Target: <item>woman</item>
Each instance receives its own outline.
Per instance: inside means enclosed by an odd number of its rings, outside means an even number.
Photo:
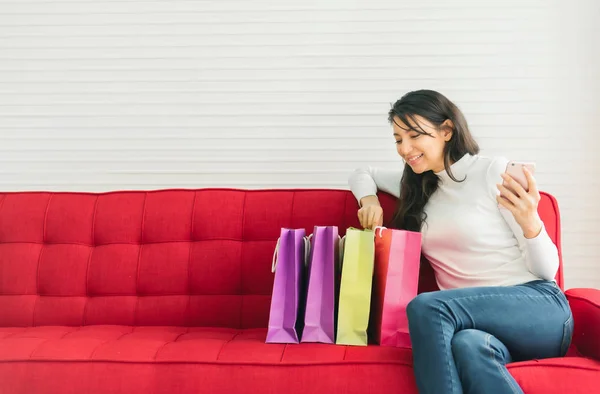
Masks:
[[[358,215],[362,226],[371,229],[382,225],[383,212],[376,195],[378,189],[399,197],[394,223],[396,228],[422,232],[422,251],[433,267],[440,291],[419,294],[407,307],[413,352],[415,377],[420,393],[523,393],[504,365],[512,361],[563,356],[570,344],[573,327],[572,315],[566,298],[554,280],[559,264],[558,251],[546,232],[537,211],[540,196],[533,175],[526,171],[528,191],[505,173],[507,159],[482,157],[461,111],[443,95],[434,91],[422,90],[408,93],[395,103],[389,114],[398,153],[405,161],[404,170],[385,170],[371,167],[357,170],[349,178],[350,187],[361,206]]]

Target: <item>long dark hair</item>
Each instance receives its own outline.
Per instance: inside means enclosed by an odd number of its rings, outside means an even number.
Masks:
[[[447,120],[451,120],[453,124],[452,135],[450,140],[446,142],[443,152],[444,156],[444,165],[448,175],[454,182],[461,182],[465,180],[457,180],[451,172],[450,165],[458,160],[468,153],[472,155],[479,153],[479,147],[470,132],[465,117],[457,106],[439,92],[428,90],[418,90],[406,94],[396,101],[388,115],[389,124],[395,123],[395,117],[413,131],[432,137],[432,135],[420,128],[415,118],[416,115],[421,116],[439,128],[447,127],[442,124]],[[431,170],[417,175],[406,162],[401,182],[397,209],[393,219],[393,227],[413,231],[420,231],[423,223],[427,217],[424,208],[432,194],[438,189],[440,178]]]

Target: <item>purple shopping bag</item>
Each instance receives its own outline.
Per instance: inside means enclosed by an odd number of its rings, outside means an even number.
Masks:
[[[304,327],[301,342],[309,342],[334,343],[336,328],[336,301],[339,290],[339,241],[338,228],[334,226],[315,226],[311,238],[311,251],[309,261],[308,283],[304,323]]]
[[[305,263],[308,253],[309,243],[304,229],[290,229],[282,228],[273,259],[272,271],[275,273],[266,343],[299,343],[298,331],[302,326],[303,289],[305,268]]]

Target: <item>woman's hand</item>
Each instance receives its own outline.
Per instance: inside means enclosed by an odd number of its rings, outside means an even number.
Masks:
[[[502,175],[505,184],[497,184],[500,194],[497,198],[499,205],[509,210],[523,231],[525,238],[534,238],[541,232],[543,224],[537,210],[539,202],[541,198],[534,178],[530,171],[524,166],[523,168],[528,184],[528,192],[516,181],[511,176],[504,173]]]
[[[376,196],[369,196],[361,199],[361,203],[362,207],[358,211],[358,215],[359,221],[361,225],[364,229],[373,229],[378,226],[383,226],[383,210]]]

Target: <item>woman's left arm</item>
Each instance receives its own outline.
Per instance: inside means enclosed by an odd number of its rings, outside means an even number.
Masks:
[[[527,168],[523,167],[528,183],[528,190],[526,190],[509,175],[504,173],[501,175],[506,184],[496,184],[500,194],[496,197],[500,207],[506,208],[503,215],[520,242],[525,244],[525,260],[529,271],[540,278],[553,281],[559,266],[558,250],[547,233],[538,212],[538,205],[541,198],[534,178]]]

